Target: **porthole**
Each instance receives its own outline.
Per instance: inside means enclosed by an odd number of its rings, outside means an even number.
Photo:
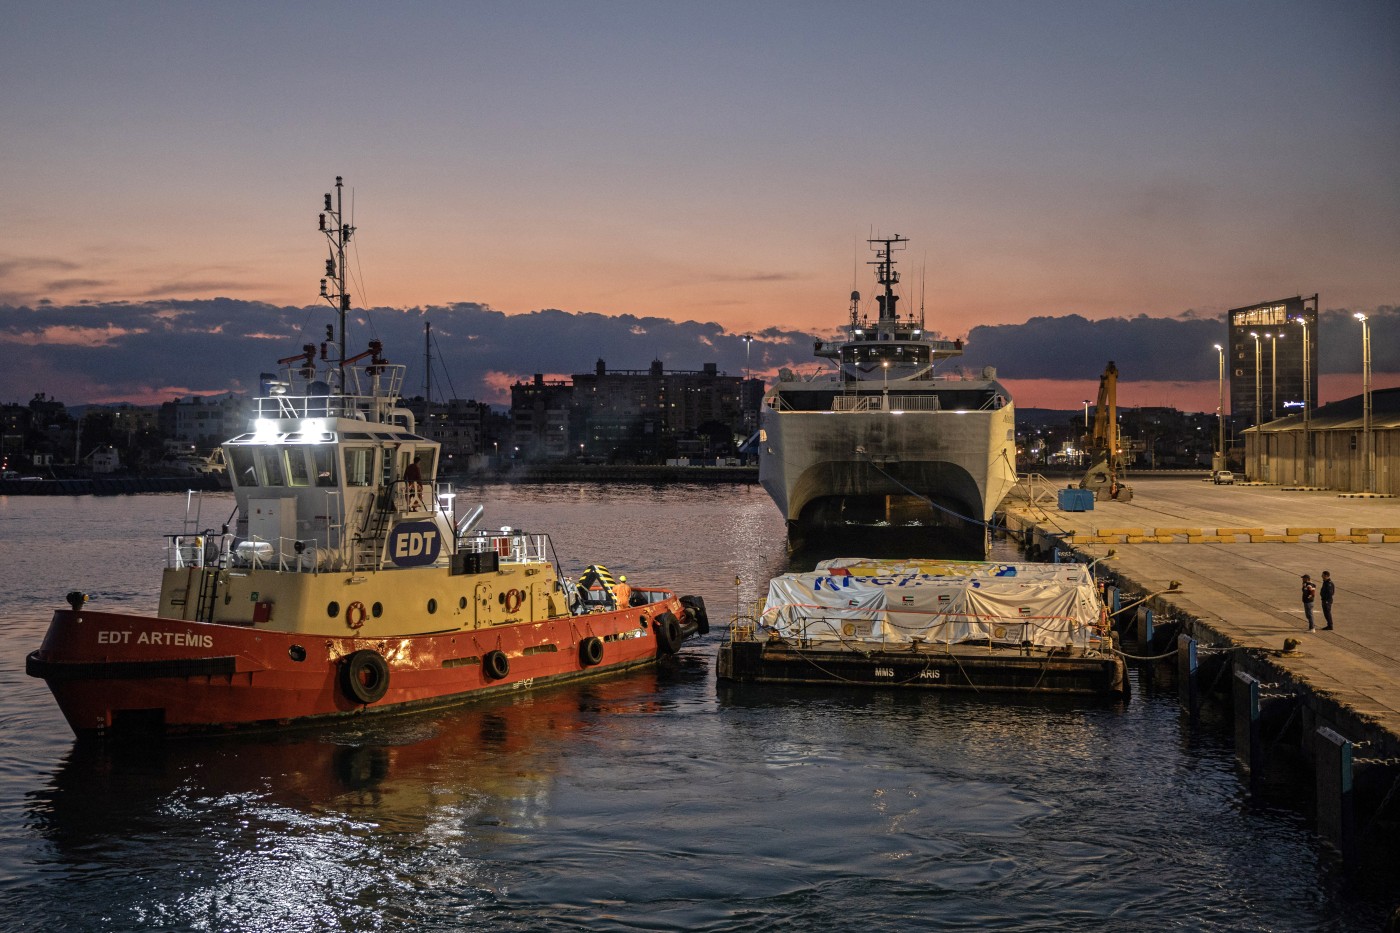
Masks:
[[[459,599],[459,610],[465,610],[468,601],[466,596],[461,596]]]
[[[383,607],[381,602],[374,602],[371,608],[371,611],[374,618],[380,618],[383,613]]]
[[[306,650],[301,645],[294,645],[290,646],[288,652],[289,656],[293,661],[300,662],[304,661],[306,657]]]
[[[502,592],[497,594],[497,599],[498,603],[504,605],[505,599],[505,594],[506,593]]]
[[[431,597],[427,602],[427,612],[430,614],[434,614],[437,610],[437,600]]]
[[[330,601],[327,606],[327,614],[329,618],[334,618],[340,615],[340,604],[336,601]]]

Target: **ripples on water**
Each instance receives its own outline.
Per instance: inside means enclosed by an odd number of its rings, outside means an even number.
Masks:
[[[1353,883],[1317,845],[1298,812],[1250,805],[1235,772],[1227,736],[1185,729],[1172,698],[1142,688],[1128,705],[826,689],[715,686],[713,666],[718,630],[660,669],[488,704],[266,737],[174,742],[129,753],[76,745],[44,685],[23,675],[23,663],[68,588],[86,589],[100,606],[147,610],[155,604],[162,533],[179,529],[183,497],[151,496],[113,499],[0,499],[0,606],[6,649],[0,687],[0,930],[453,930],[476,926],[507,930],[1297,930],[1378,929],[1395,887]],[[780,518],[757,487],[491,487],[487,523],[550,531],[567,573],[599,560],[643,583],[658,581],[704,596],[716,622],[759,595],[769,576],[786,568]],[[206,500],[203,525],[219,525],[232,500]]]

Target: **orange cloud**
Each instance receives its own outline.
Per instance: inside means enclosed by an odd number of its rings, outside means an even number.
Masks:
[[[55,325],[31,332],[15,334],[0,334],[0,341],[30,346],[53,345],[99,347],[110,346],[120,338],[138,334],[148,333],[146,329],[129,329],[108,325],[104,327],[79,327],[68,325]]]

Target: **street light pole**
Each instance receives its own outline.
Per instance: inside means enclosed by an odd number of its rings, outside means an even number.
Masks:
[[[1084,410],[1084,426],[1087,432],[1089,426],[1088,423],[1088,408],[1090,404],[1089,400],[1083,400]]]
[[[742,339],[746,347],[746,354],[745,379],[749,378],[750,366],[750,355],[751,345],[754,339],[753,335],[743,335]]]
[[[1271,342],[1271,416],[1273,420],[1278,420],[1277,376],[1277,341],[1284,338],[1284,333],[1269,335]]]
[[[1306,317],[1300,317],[1295,320],[1303,329],[1302,363],[1303,369],[1303,418],[1305,474],[1305,485],[1314,485],[1312,453],[1310,435],[1310,353],[1309,336]]]
[[[1219,437],[1213,470],[1218,471],[1225,469],[1225,434],[1224,411],[1224,382],[1225,360],[1224,347],[1218,343],[1213,346],[1218,351],[1219,371],[1219,391],[1217,412]]]
[[[1261,370],[1261,349],[1260,334],[1251,331],[1249,335],[1253,338],[1255,343],[1255,363],[1255,417],[1254,424],[1257,428],[1262,423],[1262,393]]]
[[[1366,315],[1358,312],[1354,316],[1362,324],[1363,348],[1363,406],[1364,468],[1365,472],[1364,491],[1374,493],[1374,468],[1372,442],[1371,355],[1368,320]]]

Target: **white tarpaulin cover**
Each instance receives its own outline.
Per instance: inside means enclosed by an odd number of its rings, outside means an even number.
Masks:
[[[822,562],[814,572],[785,574],[772,579],[760,622],[786,638],[907,644],[912,640],[951,644],[973,640],[1017,646],[1027,642],[1040,647],[1088,647],[1105,613],[1094,580],[1085,565],[940,561],[902,561],[845,558]]]

